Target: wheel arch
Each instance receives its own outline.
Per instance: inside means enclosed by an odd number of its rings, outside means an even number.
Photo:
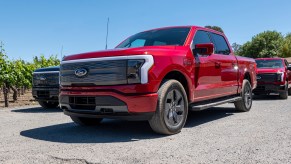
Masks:
[[[246,71],[241,75],[240,80],[240,84],[242,85],[244,79],[245,81],[245,79],[249,81],[253,89],[254,89],[255,85],[255,83],[254,83],[256,79],[253,79],[253,78],[250,72]]]
[[[173,70],[169,72],[163,77],[161,82],[159,86],[161,86],[165,80],[169,79],[173,79],[179,81],[182,85],[184,88],[187,95],[187,97],[188,101],[189,101],[191,97],[190,92],[191,94],[190,89],[190,82],[187,80],[186,75],[185,75],[181,72],[177,70]]]
[[[250,72],[246,71],[242,73],[241,73],[239,77],[238,84],[239,84],[238,93],[240,93],[242,89],[243,81],[243,80],[247,79],[245,80],[248,80],[252,88],[252,91],[255,87],[256,89],[256,79],[252,79],[254,78],[252,77]]]
[[[251,83],[249,84],[252,84],[252,80],[251,76],[249,72],[245,72],[243,80],[246,79]]]

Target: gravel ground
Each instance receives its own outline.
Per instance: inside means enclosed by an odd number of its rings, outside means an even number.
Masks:
[[[291,97],[287,100],[281,100],[274,96],[269,97],[257,97],[250,112],[244,113],[238,113],[234,111],[233,104],[228,104],[206,110],[199,112],[191,112],[188,117],[188,120],[182,132],[176,135],[168,136],[158,135],[152,132],[147,122],[134,122],[115,120],[104,120],[102,125],[95,127],[80,127],[71,122],[70,118],[64,115],[59,109],[45,110],[37,106],[31,106],[19,108],[0,109],[0,163],[119,163],[249,163],[291,163]]]

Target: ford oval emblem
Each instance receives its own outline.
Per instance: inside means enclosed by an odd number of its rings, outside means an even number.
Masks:
[[[87,69],[83,68],[79,68],[75,70],[75,75],[78,77],[82,77],[86,76],[88,72]]]
[[[41,76],[40,75],[39,80],[43,81],[47,79],[45,78],[47,77]]]

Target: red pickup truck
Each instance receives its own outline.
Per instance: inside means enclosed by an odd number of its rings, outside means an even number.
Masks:
[[[201,110],[224,103],[234,103],[236,109],[244,112],[249,111],[252,105],[252,91],[256,86],[256,64],[253,59],[235,56],[224,34],[210,29],[194,26],[180,26],[155,29],[136,34],[121,42],[115,49],[67,56],[62,60],[60,68],[60,82],[61,86],[60,105],[66,115],[69,115],[74,122],[81,125],[95,125],[100,123],[103,118],[115,118],[139,120],[148,120],[151,127],[155,132],[163,134],[174,134],[180,132],[186,121],[188,110]]]
[[[291,68],[288,63],[286,59],[280,58],[258,58],[256,59],[257,67],[257,77],[258,85],[254,92],[255,95],[269,94],[272,93],[279,93],[279,94],[282,99],[286,99],[288,98],[288,94],[291,95]]]

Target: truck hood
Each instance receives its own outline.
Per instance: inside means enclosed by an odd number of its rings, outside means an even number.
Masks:
[[[270,73],[285,72],[285,69],[283,68],[257,68],[257,74]]]
[[[154,54],[167,52],[172,51],[176,49],[181,49],[185,48],[181,46],[150,46],[146,47],[130,48],[122,48],[106,50],[101,51],[91,52],[66,56],[63,59],[63,61],[74,60],[81,59],[94,58],[107,57],[120,56],[137,55]]]
[[[40,68],[35,70],[34,72],[45,72],[58,71],[60,70],[60,67],[58,66],[52,66],[50,67]]]

